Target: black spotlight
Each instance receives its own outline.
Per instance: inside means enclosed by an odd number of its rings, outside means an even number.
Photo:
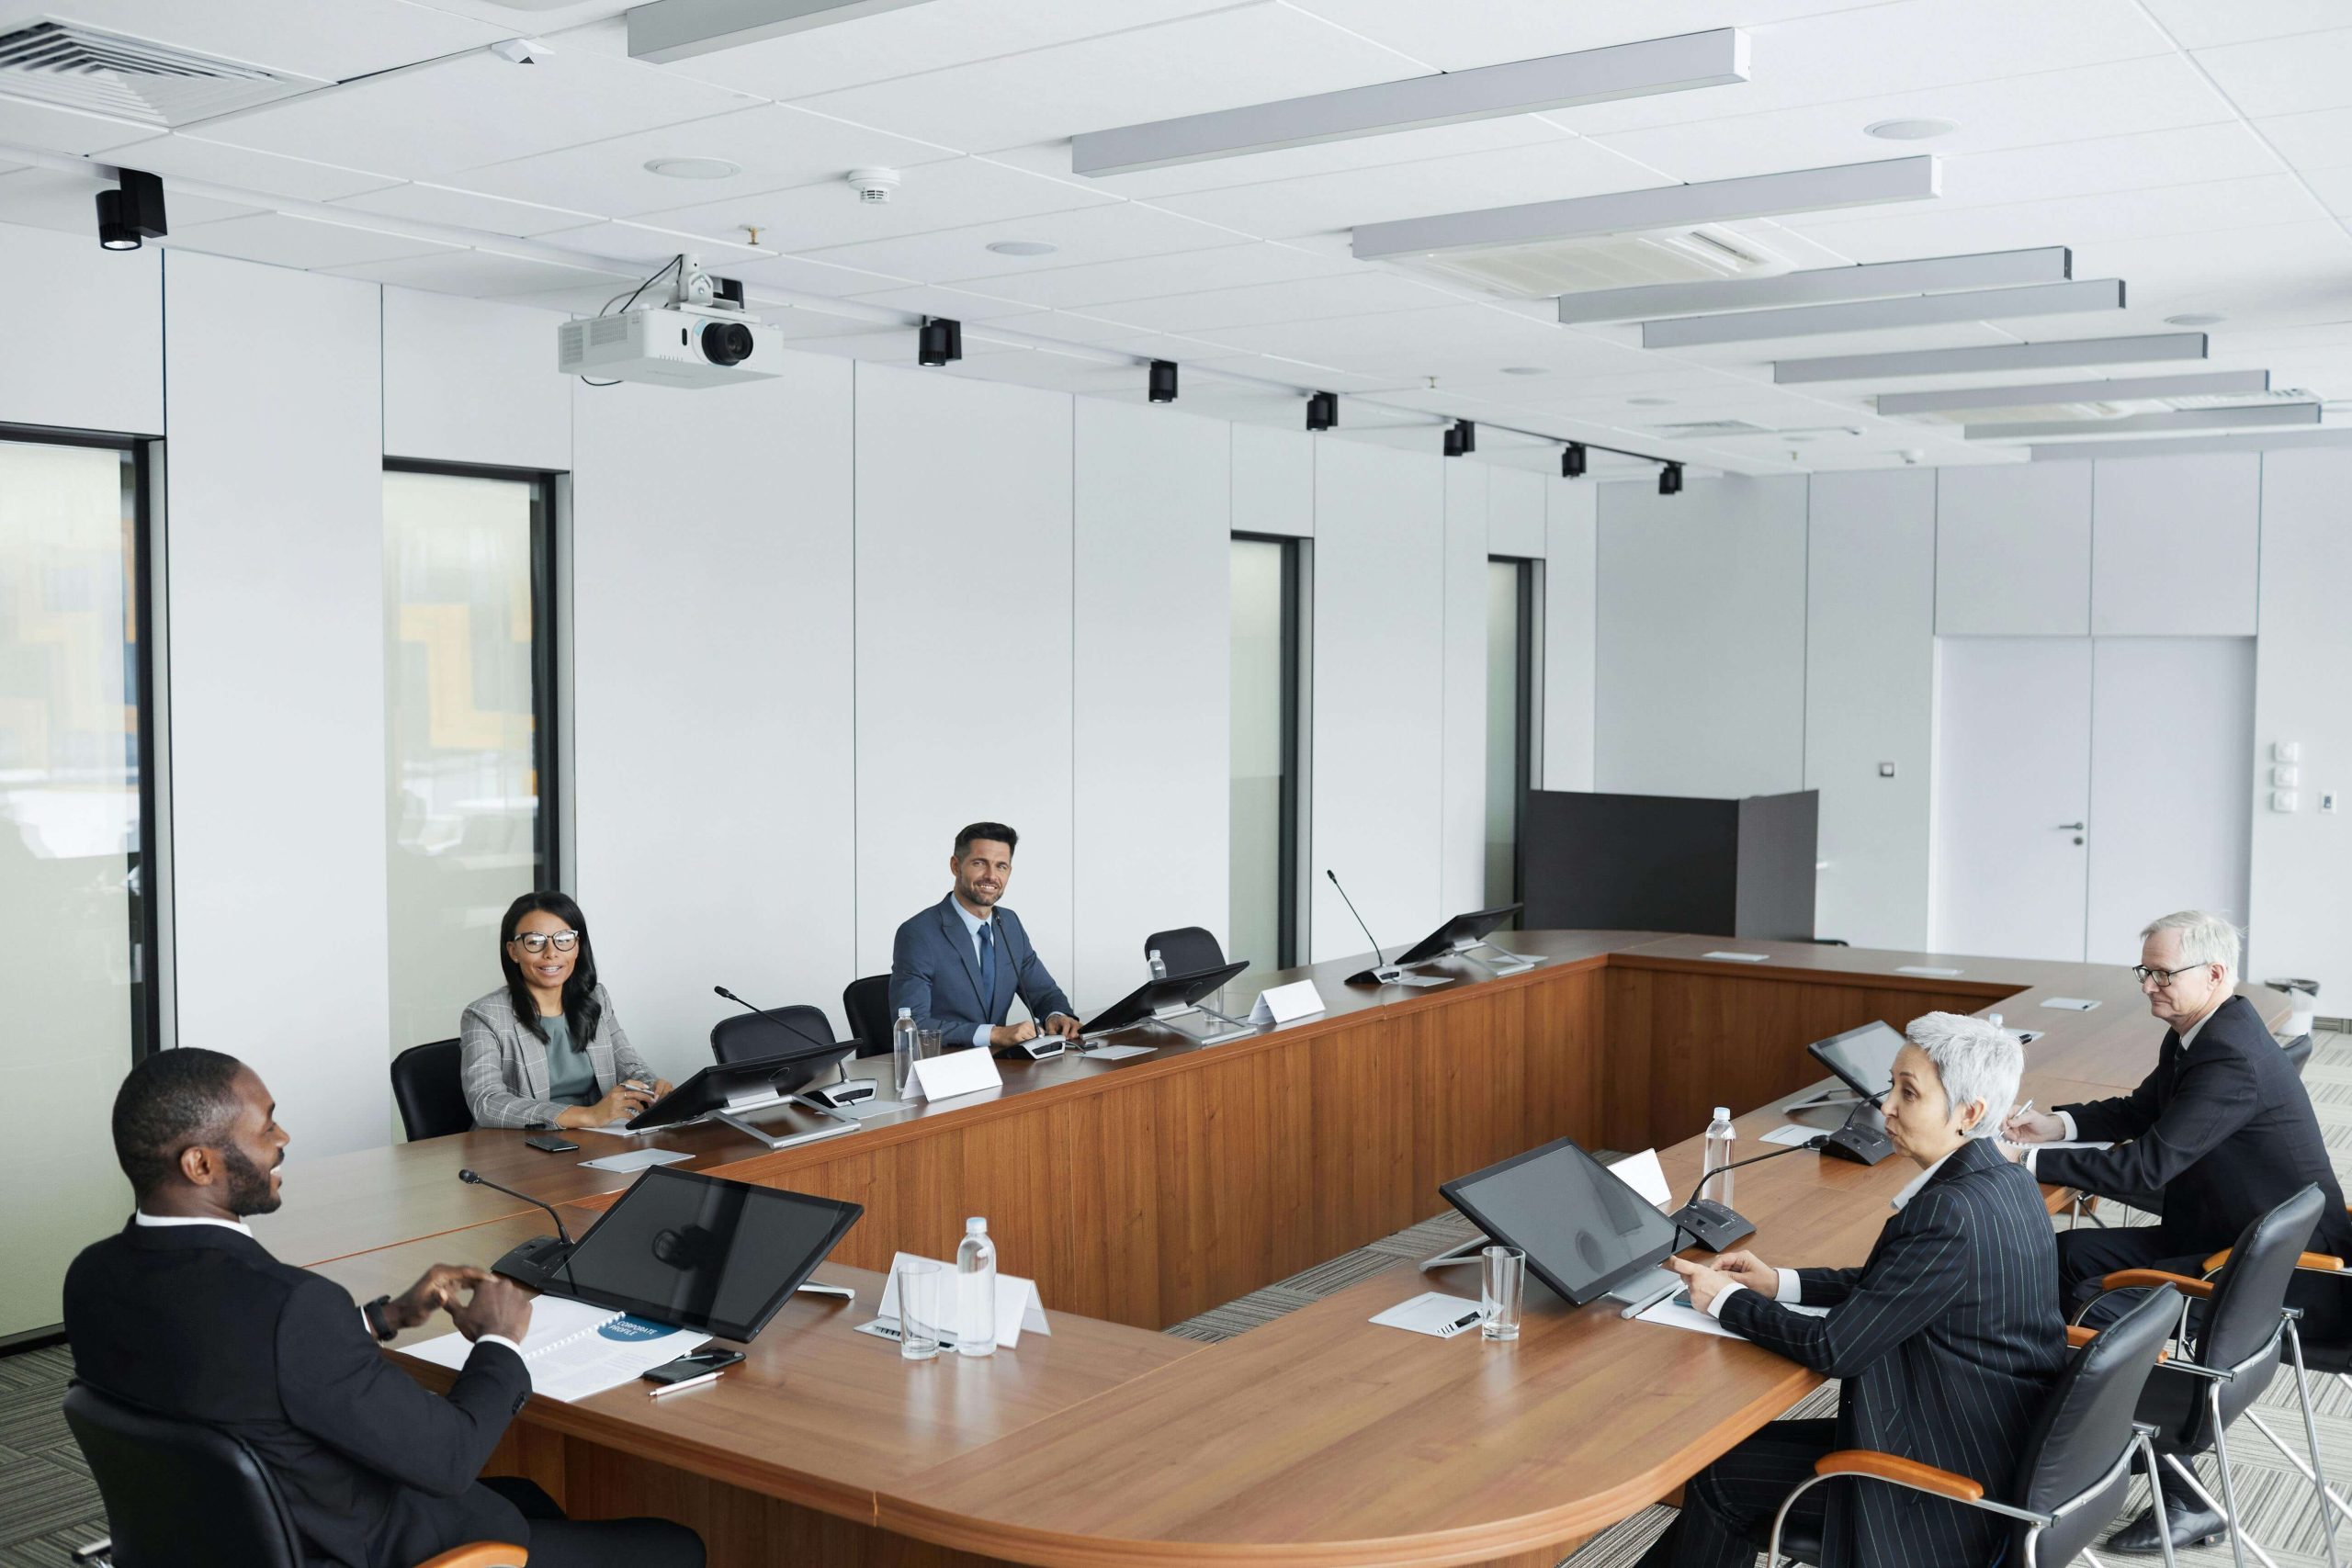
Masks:
[[[1148,379],[1148,394],[1149,401],[1156,403],[1172,403],[1178,398],[1178,365],[1171,361],[1155,359],[1149,362]]]
[[[962,358],[960,321],[947,318],[925,318],[919,334],[919,363],[925,367],[941,367]]]
[[[1465,456],[1476,450],[1476,427],[1472,421],[1457,420],[1444,433],[1443,454],[1450,457]]]
[[[120,252],[140,249],[145,237],[162,237],[167,233],[162,181],[153,175],[125,168],[118,175],[119,188],[96,193],[96,210],[101,247]]]
[[[1561,472],[1564,478],[1576,479],[1584,477],[1588,470],[1588,450],[1582,444],[1569,443],[1565,447],[1562,455]]]
[[[1671,496],[1680,493],[1683,488],[1683,468],[1681,463],[1668,462],[1662,467],[1658,480],[1658,493],[1662,496]]]
[[[1336,394],[1326,391],[1317,391],[1309,395],[1306,402],[1306,429],[1310,432],[1326,431],[1338,425],[1338,402]]]

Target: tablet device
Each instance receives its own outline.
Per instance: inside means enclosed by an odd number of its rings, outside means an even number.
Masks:
[[[1148,981],[1082,1025],[1080,1033],[1091,1036],[1140,1024],[1162,1008],[1188,1006],[1223,987],[1248,968],[1247,962],[1238,962],[1213,968]]]
[[[577,1241],[557,1293],[732,1341],[748,1342],[760,1332],[863,1213],[858,1204],[662,1167],[650,1168]]]
[[[1883,1021],[1874,1021],[1807,1044],[1806,1051],[1854,1091],[1878,1105],[1891,1088],[1894,1058],[1907,1042],[1905,1036]]]
[[[731,1100],[796,1093],[834,1071],[855,1049],[855,1041],[704,1067],[625,1123],[629,1131],[645,1131],[693,1121],[729,1107]]]
[[[1441,1195],[1495,1240],[1524,1250],[1530,1270],[1560,1297],[1580,1306],[1662,1261],[1680,1245],[1675,1223],[1570,1138],[1565,1137],[1440,1187]]]
[[[1522,909],[1522,903],[1510,904],[1456,915],[1398,956],[1393,963],[1399,967],[1427,961],[1453,951],[1458,944],[1481,942]]]

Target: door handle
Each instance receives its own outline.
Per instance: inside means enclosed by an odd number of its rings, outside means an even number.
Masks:
[[[2086,823],[2080,821],[2072,823],[2057,825],[2057,830],[2075,831],[2081,831],[2085,829]]]

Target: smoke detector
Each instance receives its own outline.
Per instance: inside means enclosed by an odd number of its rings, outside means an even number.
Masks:
[[[887,204],[901,183],[901,176],[898,171],[886,168],[863,168],[851,171],[844,180],[855,189],[861,204]]]

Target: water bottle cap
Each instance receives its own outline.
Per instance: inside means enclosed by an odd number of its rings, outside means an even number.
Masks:
[[[967,1235],[983,1235],[987,1233],[987,1222],[985,1217],[976,1216],[967,1219]]]
[[[1721,1122],[1726,1122],[1730,1120],[1730,1113],[1727,1107],[1716,1107],[1713,1112],[1714,1120]]]
[[[900,1019],[911,1019],[911,1008],[899,1008],[897,1016]]]

